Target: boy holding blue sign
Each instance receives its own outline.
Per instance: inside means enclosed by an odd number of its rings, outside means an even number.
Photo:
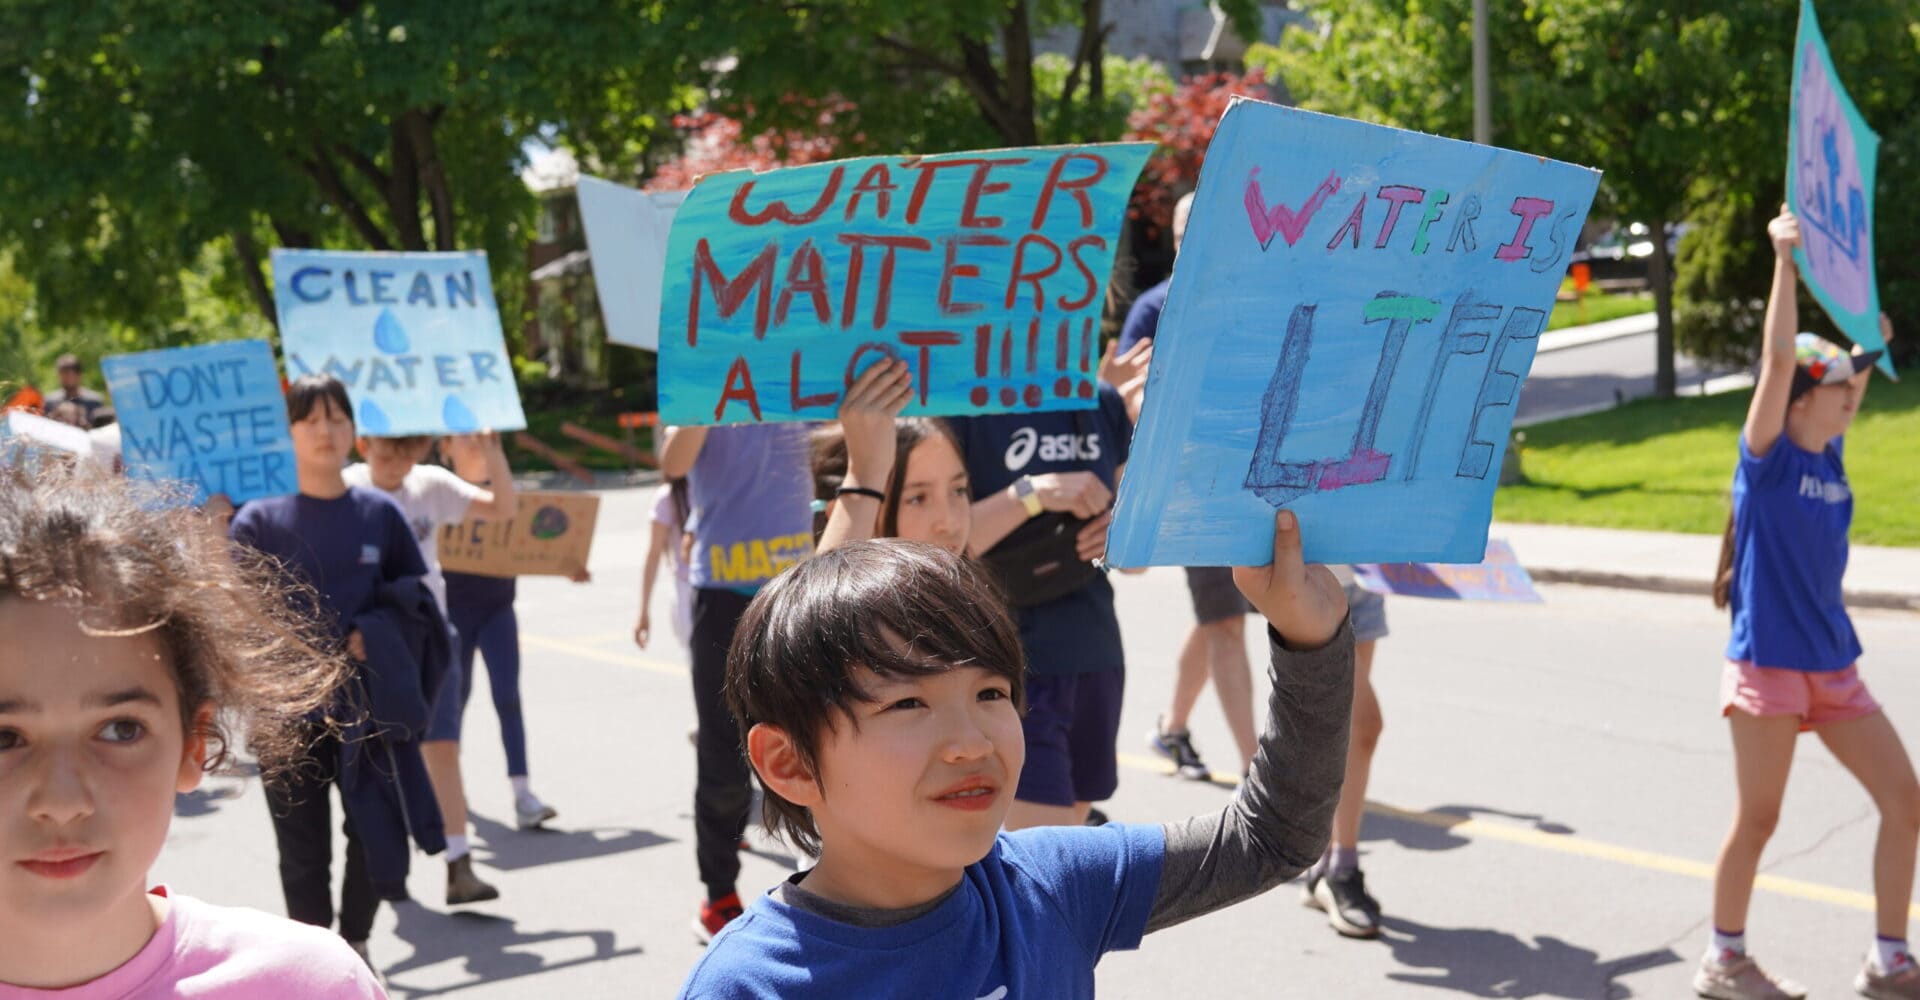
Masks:
[[[1254,896],[1299,873],[1324,845],[1340,783],[1351,689],[1351,635],[1339,586],[1324,568],[1304,565],[1300,531],[1291,512],[1279,513],[1269,565],[1235,570],[1236,582],[1269,622],[1273,693],[1253,772],[1232,805],[1166,825],[1061,826],[1001,833],[1027,762],[1021,715],[1029,696],[1021,638],[993,586],[973,562],[938,546],[892,540],[853,542],[816,557],[769,584],[745,614],[727,666],[727,700],[766,792],[768,819],[801,848],[818,846],[819,865],[778,885],[716,939],[679,994],[689,1000],[826,996],[1081,998],[1094,996],[1093,967],[1108,951],[1136,949],[1142,937]]]

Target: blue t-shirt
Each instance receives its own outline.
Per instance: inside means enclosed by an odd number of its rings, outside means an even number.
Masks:
[[[1117,353],[1123,354],[1141,340],[1151,340],[1155,338],[1160,317],[1166,303],[1171,278],[1146,289],[1132,304],[1123,324],[1117,346]]]
[[[1019,476],[1091,470],[1111,489],[1116,484],[1118,468],[1127,461],[1133,427],[1118,392],[1102,383],[1095,410],[999,414],[949,419],[961,447],[975,500],[1005,489]],[[1051,602],[1017,610],[1020,635],[1031,672],[1041,675],[1060,675],[1122,669],[1124,660],[1112,588],[1102,573],[1079,590]]]
[[[808,427],[798,422],[714,427],[709,432],[687,480],[692,513],[688,530],[695,537],[690,578],[692,587],[724,589],[750,594],[811,553],[813,541],[812,487]]]
[[[1754,458],[1742,436],[1732,491],[1734,518],[1734,559],[1731,592],[1732,632],[1725,656],[1761,666],[1820,672],[1842,670],[1856,662],[1862,650],[1844,604],[1842,583],[1848,559],[1853,498],[1844,471],[1841,439],[1836,438],[1821,453],[1806,452],[1782,435],[1765,457]]]
[[[410,576],[424,576],[428,571],[413,532],[397,504],[381,490],[351,486],[341,497],[325,500],[299,494],[256,500],[242,506],[230,526],[231,539],[272,557],[318,593],[317,606],[296,594],[295,609],[313,616],[337,640],[344,640],[354,619],[376,605],[382,584]]]
[[[766,1000],[797,997],[891,997],[984,1000],[1068,1000],[1094,997],[1093,969],[1105,952],[1137,948],[1158,889],[1166,839],[1161,826],[1111,824],[1101,827],[1040,827],[999,836],[986,858],[966,868],[960,886],[934,910],[904,924],[882,928],[858,928],[789,905],[768,894],[757,899],[716,938],[681,990],[683,1000]]]

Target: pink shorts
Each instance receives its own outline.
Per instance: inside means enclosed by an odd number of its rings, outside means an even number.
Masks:
[[[1817,726],[1860,718],[1881,709],[1858,675],[1856,664],[1839,671],[1815,672],[1756,666],[1750,662],[1728,660],[1723,668],[1721,698],[1724,717],[1736,708],[1755,716],[1795,715],[1801,719],[1801,732]]]

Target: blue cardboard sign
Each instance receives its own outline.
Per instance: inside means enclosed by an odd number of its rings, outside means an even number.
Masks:
[[[1300,519],[1310,562],[1478,562],[1485,548],[1492,498],[1518,396],[1599,180],[1599,172],[1533,156],[1237,98],[1225,113],[1209,149],[1160,325],[1142,413],[1108,542],[1111,565],[1258,565],[1270,561],[1275,508],[1291,508]]]
[[[1099,323],[1128,198],[1150,144],[1102,144],[909,157],[868,157],[754,173],[743,170],[705,177],[681,206],[671,226],[660,316],[662,422],[682,425],[829,419],[851,380],[882,357],[906,360],[918,389],[907,415],[950,415],[1092,408],[1095,402]]]
[[[202,503],[209,494],[225,494],[235,503],[296,492],[297,478],[284,398],[271,347],[266,341],[244,340],[105,357],[101,364],[121,429],[122,459],[129,477],[161,481],[181,481],[194,486],[193,503]]]
[[[1799,224],[1801,240],[1793,255],[1801,277],[1840,330],[1864,350],[1883,350],[1879,297],[1874,269],[1873,226],[1875,178],[1880,139],[1864,121],[1834,67],[1811,0],[1802,0],[1795,49],[1788,159],[1787,200]],[[1878,365],[1890,376],[1895,375],[1890,356],[1883,353]]]
[[[1543,599],[1525,568],[1517,560],[1509,543],[1495,538],[1487,543],[1485,560],[1477,564],[1461,565],[1429,563],[1357,564],[1353,568],[1358,585],[1376,593],[1439,599],[1529,603],[1542,603]]]
[[[389,253],[275,249],[272,253],[275,299],[289,377],[328,371],[344,382],[354,403],[358,433],[374,436],[436,435],[525,429],[526,423],[506,348],[485,252]]]

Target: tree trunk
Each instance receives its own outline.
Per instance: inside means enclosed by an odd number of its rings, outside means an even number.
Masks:
[[[239,268],[245,284],[255,305],[271,324],[277,328],[277,313],[272,293],[261,268],[261,254],[250,230],[244,226],[232,230],[230,235]]]
[[[1102,22],[1104,14],[1102,0],[1085,0],[1084,8],[1089,30],[1095,32],[1089,60],[1089,98],[1090,106],[1097,108],[1103,105],[1105,100],[1105,87],[1103,61],[1104,57],[1104,43],[1108,28]]]
[[[343,213],[352,228],[374,250],[394,250],[392,243],[368,214],[365,208],[346,186],[343,179],[325,151],[316,144],[312,159],[303,162],[303,166],[322,192],[323,196]]]
[[[433,247],[444,252],[458,249],[455,208],[444,164],[439,155],[433,130],[440,116],[440,109],[432,112],[409,112],[407,120],[414,151],[418,158],[419,177],[430,206],[434,232]]]
[[[1666,237],[1666,221],[1662,215],[1648,220],[1654,247],[1650,262],[1650,279],[1655,300],[1656,325],[1656,368],[1654,392],[1657,398],[1672,398],[1676,393],[1675,341],[1671,266]]]
[[[1002,31],[1005,89],[1008,119],[1017,133],[1008,137],[1014,146],[1038,145],[1033,72],[1033,48],[1030,22],[1026,0],[1011,0],[1007,7],[1007,18]]]
[[[423,251],[428,249],[420,214],[420,172],[418,151],[415,147],[410,120],[418,115],[419,111],[410,109],[389,124],[389,144],[390,166],[386,188],[383,192],[390,215],[394,222],[402,249],[410,251]]]

